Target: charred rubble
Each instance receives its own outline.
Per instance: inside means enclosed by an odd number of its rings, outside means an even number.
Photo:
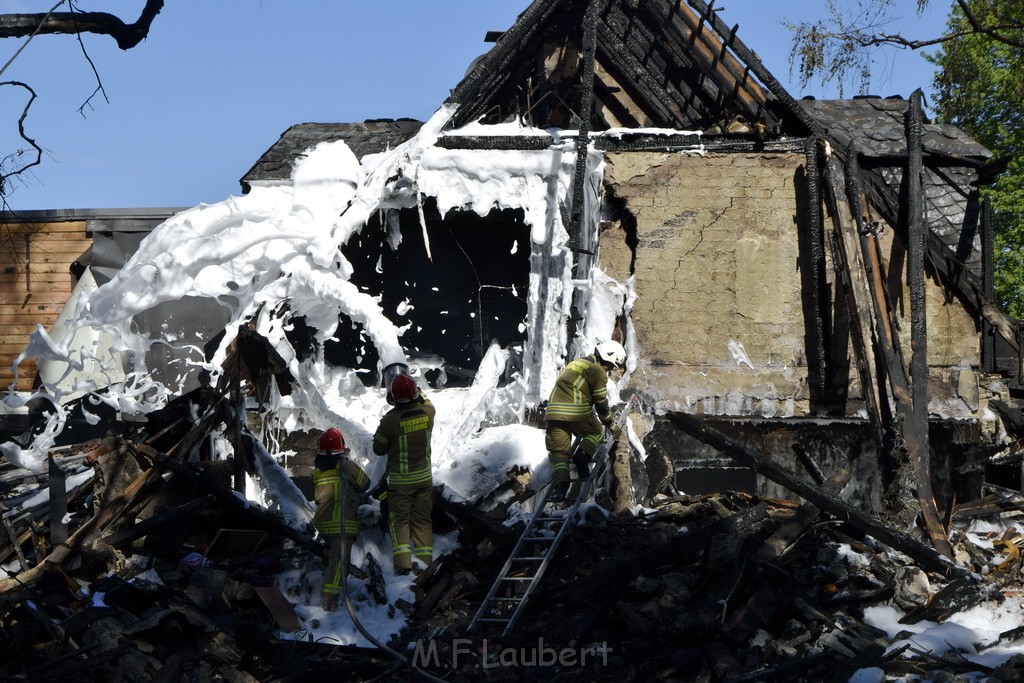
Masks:
[[[458,529],[459,548],[436,559],[415,581],[416,602],[396,601],[409,620],[403,632],[382,648],[339,645],[293,638],[304,626],[274,577],[286,568],[316,567],[325,550],[315,536],[241,496],[232,485],[233,474],[255,471],[252,454],[258,440],[233,412],[240,376],[228,373],[217,387],[203,387],[177,399],[139,424],[51,452],[49,473],[34,474],[5,462],[0,467],[3,512],[0,563],[20,569],[0,582],[0,638],[5,680],[177,681],[182,680],[293,681],[334,676],[347,680],[531,680],[558,676],[560,680],[846,680],[857,670],[875,666],[889,675],[983,673],[995,680],[1016,680],[1024,666],[1016,657],[994,670],[954,653],[933,653],[898,634],[893,637],[864,620],[869,607],[892,606],[904,615],[900,623],[939,622],[978,603],[1017,599],[1024,587],[1020,579],[1024,493],[986,484],[983,497],[951,506],[943,522],[955,559],[949,560],[930,545],[923,524],[908,532],[842,501],[843,475],[822,481],[811,472],[793,472],[687,414],[668,415],[676,426],[792,492],[794,497],[774,499],[740,492],[688,495],[675,491],[670,478],[638,459],[623,438],[612,451],[615,479],[581,510],[523,618],[510,633],[468,626],[516,540],[533,495],[527,471],[509,471],[507,482],[477,501],[455,502],[437,490],[436,530]],[[356,573],[380,602],[388,601],[372,559]],[[236,459],[211,459],[210,435],[234,438]],[[260,378],[232,355],[224,365],[242,372],[246,389]],[[1009,645],[1024,637],[1024,626],[1004,631],[990,647]],[[572,661],[555,658],[554,652],[572,653]]]

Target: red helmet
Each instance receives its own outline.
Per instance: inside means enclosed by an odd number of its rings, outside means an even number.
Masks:
[[[393,400],[397,403],[406,403],[419,397],[419,390],[415,381],[412,377],[404,374],[399,374],[392,380],[391,387],[391,393]]]
[[[319,454],[339,454],[348,452],[342,433],[338,429],[331,427],[322,433],[319,440]]]

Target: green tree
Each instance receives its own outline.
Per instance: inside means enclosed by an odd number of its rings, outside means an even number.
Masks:
[[[1024,318],[1024,157],[1024,43],[1024,0],[954,0],[943,34],[919,39],[886,32],[898,0],[861,0],[842,2],[828,0],[829,18],[817,22],[788,24],[794,35],[791,56],[804,86],[813,80],[841,85],[851,77],[860,81],[862,91],[869,82],[874,51],[889,46],[913,49],[936,48],[927,58],[936,66],[934,111],[939,120],[960,127],[992,151],[997,159],[1006,160],[1007,166],[994,184],[981,190],[992,204],[995,236],[996,301],[1003,310],[1017,318]],[[917,12],[935,11],[935,3],[930,0],[917,0]]]
[[[947,33],[956,37],[942,43],[936,53],[927,57],[937,68],[934,79],[936,96],[935,109],[940,120],[956,125],[993,151],[995,158],[1005,160],[1007,165],[994,184],[981,190],[992,204],[995,235],[996,299],[1002,309],[1017,318],[1024,318],[1024,155],[1024,40],[1024,0],[989,0],[974,7],[975,20],[1005,27],[1001,30],[1002,40],[989,34],[971,31],[972,21],[960,6],[954,6],[947,21]]]

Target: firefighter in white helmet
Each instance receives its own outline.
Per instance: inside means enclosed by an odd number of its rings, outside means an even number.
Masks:
[[[613,341],[606,341],[597,345],[593,354],[571,361],[561,372],[550,395],[545,412],[546,431],[545,442],[552,471],[551,490],[547,500],[558,502],[564,499],[569,487],[569,464],[572,456],[570,452],[573,435],[580,438],[577,468],[579,475],[584,476],[602,438],[603,426],[610,426],[612,418],[607,397],[608,373],[625,367],[626,353],[620,343]]]

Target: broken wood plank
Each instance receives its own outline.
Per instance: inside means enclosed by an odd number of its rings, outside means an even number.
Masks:
[[[68,499],[66,485],[66,472],[56,461],[52,454],[47,455],[49,480],[48,484],[49,500],[49,540],[51,545],[56,545],[66,540],[68,536],[67,511]]]
[[[287,633],[293,633],[301,628],[301,623],[293,607],[276,586],[254,586],[253,589],[271,614],[280,628]]]
[[[170,457],[144,444],[144,443],[129,445],[141,453],[164,465],[172,471],[189,479],[215,496],[219,502],[241,511],[269,529],[324,558],[327,551],[323,544],[284,523],[270,513],[240,497],[233,491],[210,481],[200,473]]]
[[[980,584],[971,577],[962,577],[953,581],[940,590],[922,607],[908,612],[898,623],[915,624],[921,621],[930,621],[941,622],[959,611],[967,609],[997,594],[998,590],[996,586],[988,584]]]
[[[892,548],[902,552],[926,569],[937,573],[947,578],[958,578],[971,581],[980,581],[981,579],[928,546],[904,533],[892,529],[874,517],[833,496],[805,479],[796,476],[778,464],[766,458],[752,449],[731,439],[721,432],[712,428],[699,418],[683,413],[667,413],[668,419],[685,432],[735,459],[742,464],[795,493],[827,512],[869,534]]]

